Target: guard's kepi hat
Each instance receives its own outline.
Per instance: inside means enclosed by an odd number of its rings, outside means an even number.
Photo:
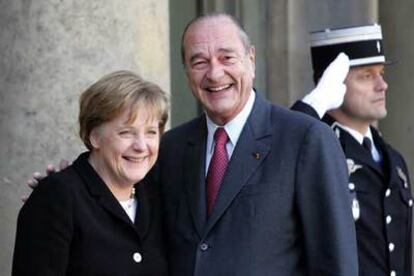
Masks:
[[[315,75],[320,75],[332,61],[336,58],[339,53],[343,52],[347,54],[350,60],[350,67],[382,63],[386,63],[384,53],[382,38],[382,33],[381,26],[377,24],[372,25],[335,29],[328,29],[311,33],[311,53],[313,70]]]

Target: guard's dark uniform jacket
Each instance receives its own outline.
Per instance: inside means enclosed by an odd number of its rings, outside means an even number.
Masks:
[[[380,276],[384,275],[399,276],[411,276],[411,226],[413,201],[410,190],[409,174],[403,157],[382,139],[377,130],[371,127],[374,142],[382,157],[380,164],[374,161],[368,151],[346,131],[335,124],[335,120],[326,114],[322,120],[332,127],[339,139],[347,160],[349,175],[349,188],[352,200],[351,204],[356,226],[358,248],[359,276]],[[303,112],[319,119],[316,110],[299,100],[291,109]]]

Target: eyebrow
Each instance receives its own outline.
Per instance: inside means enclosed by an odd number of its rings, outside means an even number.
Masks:
[[[236,50],[233,48],[220,48],[216,51],[219,53],[236,53]],[[201,52],[196,52],[195,54],[191,55],[189,61],[190,63],[194,61],[194,60],[198,58],[202,58],[203,57],[203,53]]]
[[[220,48],[219,47],[218,52],[222,53],[220,52],[229,53],[235,53],[236,51],[235,49],[231,48]]]
[[[191,56],[190,55],[189,63],[190,61],[190,65],[195,59],[202,58],[203,54],[200,52],[198,53],[196,53]]]

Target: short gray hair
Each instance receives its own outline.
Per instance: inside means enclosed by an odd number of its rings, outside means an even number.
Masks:
[[[181,58],[183,66],[185,67],[185,58],[184,39],[187,31],[190,27],[193,24],[201,21],[208,20],[221,17],[229,19],[238,29],[239,31],[239,36],[242,43],[246,51],[247,52],[251,47],[252,46],[251,41],[244,28],[240,21],[234,16],[226,13],[220,12],[215,12],[213,13],[209,13],[200,15],[192,19],[186,26],[183,32],[181,39]]]

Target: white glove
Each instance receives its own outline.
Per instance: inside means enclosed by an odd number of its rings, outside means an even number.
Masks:
[[[344,96],[346,91],[346,87],[344,81],[349,71],[350,63],[349,58],[345,53],[340,53],[330,64],[325,70],[323,74],[316,87],[307,95],[302,99],[303,102],[311,106],[318,114],[321,119],[327,111],[337,108],[343,103]]]

